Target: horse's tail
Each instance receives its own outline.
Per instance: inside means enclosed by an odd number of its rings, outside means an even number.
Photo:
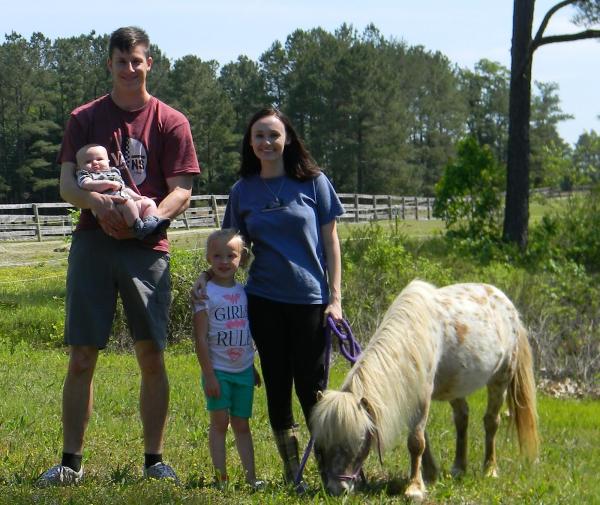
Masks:
[[[521,325],[518,331],[516,367],[509,389],[507,401],[511,419],[516,427],[521,453],[531,462],[536,460],[539,448],[539,440],[537,424],[536,395],[536,388],[533,370],[532,354],[525,328]]]

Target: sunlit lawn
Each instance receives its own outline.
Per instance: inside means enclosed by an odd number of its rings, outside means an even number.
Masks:
[[[96,407],[88,429],[85,456],[86,483],[74,489],[36,490],[32,484],[41,471],[58,461],[61,443],[60,398],[67,357],[61,346],[66,252],[59,250],[64,243],[57,241],[54,245],[1,243],[0,274],[0,504],[27,503],[131,503],[403,503],[402,495],[408,471],[408,455],[403,443],[386,455],[383,469],[372,454],[366,466],[370,486],[350,499],[334,499],[323,495],[314,463],[311,458],[305,476],[312,491],[300,498],[281,485],[279,459],[269,431],[263,390],[258,389],[253,424],[258,474],[269,483],[265,491],[254,495],[244,484],[232,437],[228,444],[230,470],[234,485],[224,492],[214,489],[207,443],[207,418],[199,388],[198,367],[189,342],[179,344],[167,352],[172,395],[165,457],[176,467],[184,486],[141,481],[142,445],[137,405],[139,375],[132,354],[104,352],[100,358],[95,380]],[[471,400],[470,469],[464,479],[455,482],[447,475],[453,458],[454,436],[450,408],[445,404],[433,406],[429,429],[432,445],[444,472],[441,480],[430,488],[426,503],[470,503],[537,504],[600,503],[596,482],[600,466],[600,402],[583,400],[559,400],[541,396],[539,404],[542,450],[539,463],[531,468],[521,464],[515,442],[501,427],[498,445],[500,478],[484,479],[481,472],[483,434],[482,423],[485,395],[482,391]],[[444,229],[441,221],[382,222],[383,226],[397,227],[406,237],[421,238]],[[175,247],[187,250],[202,249],[208,230],[171,234]],[[332,386],[339,385],[348,365],[338,360],[333,369]],[[531,209],[532,220],[539,220],[549,206],[533,201]],[[343,224],[339,227],[342,239],[349,237],[355,225]],[[13,265],[20,259],[28,265],[19,267]]]
[[[314,462],[310,461],[305,475],[312,492],[300,499],[281,485],[279,460],[270,436],[263,390],[258,390],[253,425],[258,474],[269,483],[264,493],[253,494],[244,486],[239,464],[231,436],[228,443],[229,464],[234,486],[223,493],[212,488],[212,475],[207,443],[207,419],[199,389],[198,367],[190,345],[184,344],[169,352],[168,359],[172,396],[165,455],[178,471],[183,484],[180,488],[160,483],[148,483],[141,480],[142,444],[137,408],[138,380],[137,366],[132,355],[108,353],[100,357],[95,382],[96,406],[88,429],[85,456],[86,483],[75,489],[38,490],[33,487],[35,476],[58,460],[61,442],[60,419],[60,395],[66,361],[65,352],[53,350],[33,350],[25,345],[1,349],[0,361],[0,503],[232,503],[277,503],[310,502],[347,503],[342,499],[331,499],[322,494]],[[500,474],[499,479],[485,479],[481,473],[483,431],[482,422],[485,394],[479,393],[471,402],[470,447],[470,470],[462,481],[454,481],[447,474],[452,462],[454,439],[450,408],[447,404],[436,404],[432,412],[429,430],[433,448],[445,473],[441,480],[431,487],[427,503],[600,503],[596,480],[600,465],[600,403],[591,401],[557,400],[542,396],[539,404],[542,447],[540,463],[533,467],[524,466],[519,459],[516,444],[502,427],[499,432],[498,450]],[[402,441],[399,447],[385,456],[384,468],[380,467],[374,454],[369,458],[366,469],[371,484],[348,503],[401,503],[408,470],[407,452]],[[333,387],[338,386],[347,369],[346,362],[336,361],[332,381]]]

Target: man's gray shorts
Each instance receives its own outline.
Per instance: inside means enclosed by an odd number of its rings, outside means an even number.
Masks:
[[[165,348],[171,298],[170,279],[168,254],[143,247],[138,240],[115,240],[98,229],[81,231],[73,233],[67,277],[66,312],[64,339],[67,345],[88,345],[102,349],[106,347],[113,323],[118,292],[121,297],[130,332],[134,341],[153,340],[161,350]]]

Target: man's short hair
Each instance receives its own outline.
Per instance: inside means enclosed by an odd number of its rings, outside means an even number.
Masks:
[[[111,59],[115,48],[123,52],[130,52],[135,47],[142,44],[146,48],[145,53],[148,57],[150,42],[147,33],[141,28],[134,26],[130,26],[117,29],[111,34],[108,51],[109,57]]]

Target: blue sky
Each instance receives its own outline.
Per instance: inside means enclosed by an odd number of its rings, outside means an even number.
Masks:
[[[431,50],[439,50],[460,66],[471,68],[480,58],[488,58],[509,67],[513,0],[428,0],[410,1],[388,0],[237,0],[217,1],[191,0],[101,1],[95,9],[82,0],[55,0],[47,2],[29,0],[1,1],[0,36],[14,31],[28,38],[36,30],[53,39],[91,32],[109,33],[117,27],[134,24],[145,28],[153,41],[172,59],[193,53],[204,60],[214,59],[223,64],[236,59],[242,53],[255,60],[276,40],[283,41],[296,28],[308,29],[319,26],[331,32],[345,22],[351,24],[360,31],[371,21],[386,38],[401,40],[410,45],[420,44]],[[584,130],[600,130],[600,106],[596,90],[600,79],[600,44],[597,40],[545,45],[534,54],[533,80],[557,82],[563,110],[575,116],[574,120],[564,122],[559,129],[564,139],[573,144]],[[566,8],[563,13],[554,17],[546,33],[564,33],[578,30],[569,22],[573,10]],[[543,14],[559,0],[537,0],[535,30]]]

